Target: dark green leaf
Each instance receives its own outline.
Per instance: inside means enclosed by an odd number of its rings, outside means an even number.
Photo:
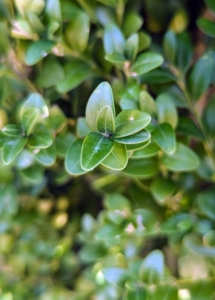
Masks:
[[[146,290],[145,287],[137,287],[139,286],[135,287],[135,290],[128,290],[128,292],[126,294],[125,298],[122,299],[124,300],[144,300],[148,299],[147,296]]]
[[[174,152],[175,151],[176,143],[175,134],[171,126],[167,123],[164,123],[160,125],[152,132],[152,135],[153,139],[158,146],[165,152],[170,154]]]
[[[141,27],[143,22],[141,17],[137,14],[133,12],[129,12],[125,17],[122,27],[123,32],[126,37],[131,36],[131,35],[136,33],[140,28]]]
[[[162,280],[164,273],[164,257],[163,253],[159,250],[155,250],[148,254],[147,256],[144,260],[140,266],[139,271],[139,275],[144,282],[152,283],[156,283]]]
[[[147,126],[150,123],[151,119],[150,115],[146,113],[136,110],[124,110],[116,117],[115,124],[116,125],[115,130],[114,138],[119,138],[131,135],[141,130]]]
[[[215,23],[213,21],[202,18],[201,18],[197,20],[197,24],[200,29],[206,34],[212,37],[215,37]]]
[[[28,146],[32,148],[47,148],[52,145],[53,139],[51,134],[48,130],[45,125],[41,123],[37,123],[35,127],[34,132],[30,135],[28,143]]]
[[[100,133],[96,132],[90,132],[86,137],[83,143],[81,154],[81,167],[85,170],[90,170],[94,168],[102,162],[109,154],[112,150],[114,146],[114,141]]]
[[[210,84],[213,70],[214,66],[214,63],[210,55],[205,54],[205,55],[200,58],[195,64],[189,76],[188,81],[188,85],[192,96],[194,100],[198,100],[207,89]]]
[[[83,82],[89,76],[91,72],[88,66],[84,64],[77,61],[74,61],[74,62],[66,64],[64,70],[65,74],[65,78],[60,82],[57,85],[57,90],[61,93],[66,93],[71,90],[73,89]]]
[[[142,130],[129,136],[124,137],[120,138],[115,138],[114,136],[114,140],[118,142],[118,143],[125,144],[139,144],[144,142],[150,139],[151,135],[148,131],[144,130]]]
[[[125,40],[123,35],[120,29],[114,24],[108,24],[105,28],[103,37],[104,47],[105,53],[108,54],[116,53],[123,54],[124,50]]]
[[[101,164],[108,168],[115,170],[121,170],[125,168],[127,164],[128,160],[126,146],[122,144],[115,142],[114,145],[114,147],[108,156],[103,160]]]
[[[192,58],[193,55],[192,50],[191,40],[188,34],[186,33],[182,33],[177,36],[177,45],[176,60],[176,64],[183,73],[185,73],[188,69],[190,65]]]
[[[136,176],[142,178],[148,178],[152,177],[157,174],[158,170],[158,165],[156,161],[152,159],[143,159],[141,160],[129,160],[129,161],[126,167],[122,172],[131,176]]]
[[[135,150],[131,157],[132,159],[136,159],[147,158],[152,157],[157,155],[159,150],[160,150],[158,146],[154,143],[150,143],[148,144],[144,147],[138,150]]]
[[[3,149],[3,159],[5,164],[10,164],[18,155],[21,152],[28,140],[27,138],[23,137],[17,137],[19,138],[9,140],[5,142]]]
[[[86,119],[88,124],[92,131],[93,130],[97,130],[97,126],[96,123],[97,117],[102,108],[106,106],[110,106],[113,112],[113,116],[115,117],[115,109],[113,96],[111,87],[110,87],[109,83],[105,82],[102,82],[94,91],[90,97],[87,104],[86,111]]]
[[[139,37],[138,34],[134,34],[128,38],[125,45],[125,55],[132,63],[135,60],[138,50]]]
[[[177,132],[186,136],[189,136],[194,137],[201,140],[203,139],[203,135],[202,133],[195,124],[192,120],[186,117],[180,117],[179,120],[177,128]],[[214,121],[214,116],[213,119]]]
[[[150,189],[152,194],[159,204],[165,204],[165,202],[166,198],[167,198],[174,193],[176,187],[174,183],[169,179],[168,179],[160,177],[153,179],[153,181],[151,182]]]
[[[141,82],[151,84],[160,84],[167,83],[175,81],[175,78],[169,71],[161,69],[162,68],[158,68],[156,69],[151,71],[141,76]]]
[[[50,147],[43,149],[34,150],[34,156],[37,161],[41,164],[47,167],[47,166],[51,166],[55,163],[57,155],[56,148],[54,143],[52,143],[52,145]]]
[[[168,61],[174,64],[177,50],[177,40],[175,35],[172,31],[168,31],[165,35],[164,37],[163,44],[164,53]]]
[[[215,103],[215,98],[212,98],[206,105],[204,110],[203,115],[204,124],[207,129],[208,133],[213,137],[215,137],[215,119],[214,115]]]
[[[24,132],[21,126],[13,124],[10,124],[6,125],[3,129],[2,127],[2,131],[6,136],[11,137],[19,137],[23,135],[24,133]]]
[[[199,160],[197,156],[191,149],[184,145],[180,143],[178,143],[176,147],[176,151],[172,154],[166,154],[162,157],[161,161],[167,169],[178,172],[184,172],[196,169],[197,168],[199,164]]]
[[[215,2],[212,0],[204,0],[208,8],[215,14]]]
[[[0,149],[3,148],[4,145],[6,141],[10,139],[11,138],[7,136],[3,133],[2,132],[1,130],[0,133]]]
[[[215,221],[215,203],[214,199],[215,191],[214,189],[209,189],[199,194],[197,197],[198,204],[200,208],[201,212],[202,212],[208,217],[214,221]]]
[[[161,55],[156,53],[148,52],[149,53],[144,53],[139,55],[136,60],[132,67],[132,76],[136,76],[144,74],[158,67],[163,63],[163,59]]]
[[[160,94],[156,100],[156,102],[158,113],[158,120],[159,124],[165,123],[169,123],[172,127],[174,130],[176,127],[178,122],[178,118],[177,111],[170,96],[167,94]]]
[[[22,115],[22,120],[21,118],[23,128],[25,129],[25,134],[28,136],[31,132],[32,131],[37,120],[39,116],[40,110],[37,108],[32,108],[30,109],[26,109]]]
[[[43,40],[38,40],[40,41],[32,42],[30,45],[27,49],[26,54],[25,61],[28,66],[31,66],[37,63],[50,53],[54,45],[54,43],[53,41]]]

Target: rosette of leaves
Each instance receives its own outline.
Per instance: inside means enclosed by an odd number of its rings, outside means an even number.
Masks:
[[[100,164],[101,164],[108,168],[116,170],[121,170],[126,167],[128,160],[127,150],[126,145],[140,144],[150,139],[150,133],[144,129],[150,122],[151,118],[148,113],[133,109],[124,110],[116,116],[113,96],[111,87],[107,82],[103,82],[96,88],[89,99],[86,110],[86,120],[81,118],[79,126],[79,135],[84,135],[83,128],[85,124],[85,132],[87,134],[84,140],[78,139],[72,144],[67,154],[66,161],[66,168],[69,173],[77,175],[90,171]]]

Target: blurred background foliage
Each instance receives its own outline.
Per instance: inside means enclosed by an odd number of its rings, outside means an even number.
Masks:
[[[5,300],[79,300],[92,299],[97,300],[120,299],[215,300],[215,161],[214,157],[215,141],[215,24],[214,19],[215,9],[214,0],[88,0],[0,0],[0,238],[0,299]],[[83,138],[89,132],[84,118],[86,104],[95,87],[103,81],[108,81],[112,87],[117,113],[126,109],[137,109],[148,112],[153,118],[148,129],[152,136],[151,142],[140,149],[128,147],[129,159],[127,167],[122,171],[114,171],[101,166],[83,176],[73,176],[64,165],[70,145],[79,137]],[[164,57],[163,63],[152,66],[155,56]],[[30,118],[25,116],[25,109],[30,113]],[[150,51],[154,56],[145,56]]]

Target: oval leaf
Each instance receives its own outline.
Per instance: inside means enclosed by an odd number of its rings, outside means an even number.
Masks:
[[[20,137],[18,138],[9,140],[5,142],[3,149],[3,159],[5,164],[10,164],[18,155],[21,152],[28,140],[28,138],[24,137]]]
[[[37,161],[41,164],[45,166],[51,166],[55,163],[57,155],[56,148],[54,143],[51,143],[53,144],[49,147],[48,148],[35,150],[35,152],[34,156]]]
[[[169,123],[172,127],[174,129],[176,128],[178,121],[178,117],[176,108],[171,98],[168,94],[160,94],[156,100],[157,109],[158,113],[158,120],[159,124],[165,123]]]
[[[140,54],[135,62],[132,67],[132,75],[135,76],[141,75],[146,73],[158,67],[163,63],[163,59],[162,56],[156,53],[153,53],[150,52],[146,53]]]
[[[19,137],[23,135],[24,133],[22,127],[18,125],[13,124],[10,124],[6,125],[3,129],[2,127],[2,131],[6,136],[10,137],[8,136],[13,137]]]
[[[28,143],[28,146],[32,148],[46,148],[52,145],[53,139],[51,134],[43,123],[38,123],[37,125],[36,123],[35,129],[32,135],[30,135]]]
[[[124,137],[120,138],[115,138],[114,136],[114,140],[118,142],[118,143],[130,145],[133,144],[139,144],[145,142],[150,139],[151,135],[148,131],[144,130],[143,130],[129,136]]]
[[[141,159],[143,160],[129,160],[129,161],[126,167],[122,172],[131,176],[136,176],[140,178],[148,178],[152,177],[157,174],[158,170],[158,165],[156,161],[152,159],[145,159],[147,160]]]
[[[150,189],[153,196],[158,203],[159,204],[165,204],[165,199],[174,193],[175,189],[175,184],[170,180],[165,178],[159,177],[153,180],[150,186]]]
[[[157,155],[159,150],[160,150],[158,146],[154,143],[150,143],[148,144],[144,147],[141,149],[134,151],[131,157],[132,159],[136,159],[147,158],[152,157]]]
[[[176,145],[176,141],[174,131],[171,126],[171,125],[167,123],[163,123],[155,129],[152,133],[153,140],[155,141],[155,142],[164,152],[169,153],[173,153],[175,150]]]
[[[29,95],[27,99],[24,103],[21,110],[21,119],[22,119],[25,112],[25,111],[33,108],[35,109],[39,109],[40,115],[41,118],[45,118],[49,116],[49,112],[48,108],[44,99],[40,94],[36,93],[33,93]]]
[[[113,112],[110,106],[106,106],[102,108],[102,109],[99,113],[97,117],[96,124],[97,122],[97,129],[102,133],[109,134],[113,134],[115,130],[115,124],[114,119]]]
[[[38,40],[40,41],[33,42],[31,43],[26,52],[26,54],[25,61],[28,66],[31,66],[37,63],[50,53],[54,45],[54,43],[53,41],[43,40]]]
[[[125,168],[127,164],[128,161],[127,150],[125,145],[115,142],[114,147],[108,156],[102,161],[102,165],[103,165],[108,168],[115,170],[121,170]]]
[[[124,50],[125,40],[123,35],[121,31],[116,25],[112,23],[113,24],[109,24],[105,27],[103,39],[104,45],[104,49],[106,54],[110,54],[115,53],[123,54]]]
[[[30,134],[33,129],[34,126],[39,116],[40,111],[39,110],[38,108],[30,108],[32,109],[28,109],[23,113],[22,118],[22,124],[25,130],[27,137]]]

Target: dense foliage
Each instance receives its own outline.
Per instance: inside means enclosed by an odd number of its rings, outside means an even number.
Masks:
[[[0,0],[0,238],[0,299],[5,300],[83,300],[87,299],[96,300],[122,299],[127,300],[215,300],[215,76],[215,0],[60,0]]]

